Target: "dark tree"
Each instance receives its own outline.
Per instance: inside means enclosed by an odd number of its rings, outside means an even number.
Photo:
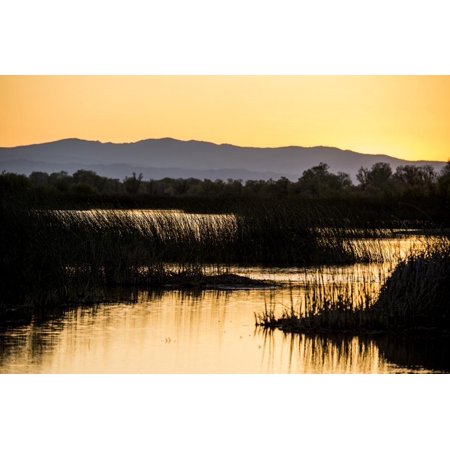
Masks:
[[[140,173],[137,177],[135,172],[133,172],[132,177],[126,177],[123,183],[125,188],[126,192],[133,195],[137,194],[141,185],[143,177],[142,173]]]

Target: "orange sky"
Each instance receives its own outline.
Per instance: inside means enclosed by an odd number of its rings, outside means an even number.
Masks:
[[[246,146],[326,145],[368,153],[383,153],[410,160],[425,159],[446,161],[450,156],[450,76],[0,76],[0,145],[5,147],[50,141],[71,137],[101,141],[128,142],[147,138],[172,137],[185,140],[193,139]]]

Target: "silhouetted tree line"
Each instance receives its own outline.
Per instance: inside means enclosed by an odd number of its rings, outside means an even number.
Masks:
[[[140,195],[160,197],[193,197],[206,198],[210,197],[239,198],[255,197],[264,198],[323,198],[327,199],[340,198],[424,198],[432,196],[450,198],[450,160],[439,174],[430,166],[414,166],[410,165],[398,166],[394,173],[388,163],[376,163],[370,168],[360,168],[357,174],[358,184],[354,184],[347,173],[331,173],[327,164],[322,163],[305,171],[296,182],[283,177],[277,180],[250,180],[246,181],[229,179],[227,181],[219,180],[180,179],[166,178],[158,180],[144,180],[142,174],[134,174],[122,180],[107,178],[88,170],[79,170],[72,175],[63,171],[49,174],[42,172],[34,172],[27,176],[3,172],[0,176],[0,193],[17,196],[23,193],[31,193],[39,198],[69,196],[80,198],[90,198],[102,196],[136,196]]]

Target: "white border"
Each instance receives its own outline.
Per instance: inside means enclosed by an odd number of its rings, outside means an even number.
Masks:
[[[450,74],[448,10],[446,0],[310,0],[219,0],[101,0],[1,0],[0,5],[0,41],[1,45],[0,74],[264,74]]]
[[[0,383],[2,436],[3,448],[13,449],[34,448],[50,450],[147,448],[164,449],[280,449],[287,448],[380,449],[403,448],[407,449],[444,448],[448,440],[448,417],[446,413],[450,398],[447,376],[353,376],[349,375],[311,376],[208,376],[204,375],[184,376],[167,375],[141,376],[3,376]]]

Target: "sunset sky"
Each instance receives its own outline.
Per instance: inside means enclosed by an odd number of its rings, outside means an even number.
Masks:
[[[245,146],[272,147],[291,145],[309,146],[322,145],[333,146],[365,153],[382,153],[410,160],[426,159],[446,161],[450,156],[450,76],[0,76],[0,146],[6,147],[51,141],[71,137],[100,141],[129,142],[148,138],[171,137],[184,140],[192,139]]]

